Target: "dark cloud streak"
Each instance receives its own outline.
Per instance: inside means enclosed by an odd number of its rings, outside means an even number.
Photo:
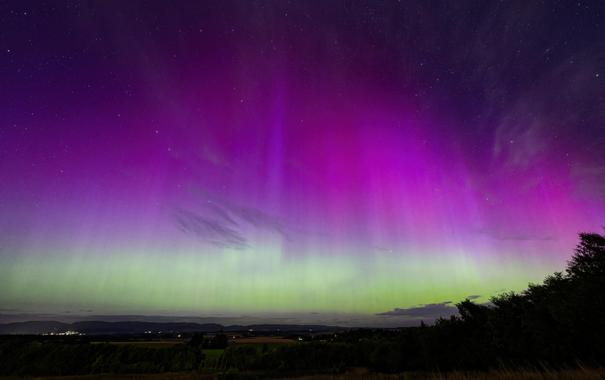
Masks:
[[[177,208],[174,213],[177,226],[183,232],[190,233],[207,242],[217,247],[226,248],[242,249],[249,246],[249,240],[246,236],[246,225],[251,226],[255,229],[275,232],[289,239],[282,222],[276,217],[256,208],[242,206],[234,203],[204,194],[204,198],[208,198],[201,205],[198,211],[194,211]]]
[[[237,230],[230,227],[223,222],[219,220],[200,215],[187,210],[177,209],[175,212],[176,221],[181,230],[185,232],[191,233],[206,241],[218,247],[227,248],[244,249],[247,245],[247,239]]]
[[[457,309],[453,306],[451,301],[443,301],[445,302],[420,305],[415,307],[407,308],[396,308],[389,311],[376,314],[377,316],[392,317],[406,317],[416,319],[434,320],[441,317],[449,317],[457,314]]]

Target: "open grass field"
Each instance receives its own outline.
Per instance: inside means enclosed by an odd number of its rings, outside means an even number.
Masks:
[[[203,349],[204,358],[202,364],[203,368],[212,370],[220,367],[220,359],[225,349]]]
[[[255,337],[237,337],[234,339],[229,340],[236,344],[287,344],[298,343],[294,340],[282,337],[270,336],[259,336]]]
[[[139,347],[152,348],[166,348],[174,346],[178,344],[183,344],[183,340],[173,339],[166,340],[146,341],[118,341],[98,342],[95,343],[106,343],[114,345],[130,345]]]
[[[204,349],[203,352],[204,356],[204,360],[218,360],[223,353],[225,349]]]

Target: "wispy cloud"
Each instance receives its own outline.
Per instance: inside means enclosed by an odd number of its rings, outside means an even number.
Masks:
[[[247,239],[236,229],[230,226],[228,222],[210,217],[197,214],[186,210],[178,209],[174,212],[177,224],[182,231],[187,233],[191,233],[204,240],[209,242],[217,247],[242,249],[247,246]]]
[[[271,231],[280,234],[284,237],[288,238],[285,228],[279,218],[275,216],[256,208],[244,206],[204,194],[205,201],[201,203],[199,208],[195,211],[177,208],[174,213],[177,225],[183,232],[192,234],[218,247],[225,248],[243,249],[249,246],[249,240],[246,236],[246,232],[250,227],[254,229]]]
[[[278,218],[260,210],[255,208],[245,207],[239,206],[237,205],[225,204],[223,209],[236,218],[246,222],[258,228],[269,229],[284,235],[285,233],[281,223]]]
[[[501,241],[552,241],[557,240],[554,234],[545,233],[543,234],[528,233],[515,231],[501,231],[500,229],[493,227],[495,228],[484,228],[477,230],[478,233],[486,235],[493,239]]]

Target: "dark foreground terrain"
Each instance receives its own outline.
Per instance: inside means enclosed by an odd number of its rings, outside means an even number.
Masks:
[[[364,371],[353,371],[335,375],[316,375],[284,378],[286,379],[323,380],[419,380],[423,379],[434,380],[465,380],[469,379],[484,380],[562,380],[566,379],[587,380],[605,379],[605,370],[574,369],[576,370],[548,371],[515,371],[465,372],[433,373],[414,373],[388,374],[368,373]],[[220,378],[231,378],[235,376],[189,373],[163,373],[159,374],[109,374],[74,376],[50,377],[34,377],[38,380],[133,380],[137,379],[146,380],[208,380]],[[5,379],[22,379],[22,377],[1,377]]]
[[[597,234],[580,234],[580,241],[565,271],[548,276],[542,284],[531,284],[524,292],[506,294],[493,298],[489,305],[480,305],[467,300],[457,304],[459,315],[437,321],[434,325],[397,329],[324,330],[318,333],[291,333],[287,336],[271,336],[270,331],[250,336],[218,331],[202,333],[194,331],[136,335],[5,335],[0,338],[0,375],[17,377],[68,376],[73,379],[142,379],[269,378],[302,377],[312,379],[392,379],[442,378],[455,379],[475,378],[496,379],[590,379],[605,378],[605,372],[600,369],[605,363],[605,237]]]

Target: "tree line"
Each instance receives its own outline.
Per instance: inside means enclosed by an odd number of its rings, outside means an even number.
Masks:
[[[230,347],[225,353],[226,366],[240,370],[304,370],[317,369],[337,371],[350,366],[361,366],[384,372],[419,371],[480,370],[504,368],[567,368],[581,366],[605,366],[605,265],[605,237],[595,233],[582,233],[574,253],[565,270],[548,276],[541,284],[531,284],[522,292],[510,292],[492,298],[488,304],[477,304],[467,299],[457,304],[458,314],[446,319],[438,319],[434,325],[393,330],[355,330],[335,336],[320,337],[307,344],[277,347],[264,352],[242,347]]]

